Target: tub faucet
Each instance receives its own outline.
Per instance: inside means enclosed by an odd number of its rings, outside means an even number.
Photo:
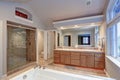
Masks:
[[[43,66],[43,70],[44,69],[47,67]]]
[[[37,64],[36,64],[34,68],[34,69],[38,67],[39,68],[41,68],[41,65]]]
[[[27,75],[23,75],[23,80],[25,80],[27,77]]]

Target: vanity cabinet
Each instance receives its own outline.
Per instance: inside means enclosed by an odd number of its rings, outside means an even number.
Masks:
[[[87,67],[94,68],[94,53],[88,53],[90,52],[86,53],[81,53],[81,66],[83,67]]]
[[[60,60],[62,64],[70,64],[70,52],[68,51],[61,51],[61,55],[59,56],[61,56]]]
[[[100,68],[101,69],[105,68],[105,54],[95,54],[95,68]]]
[[[62,52],[58,51],[54,51],[54,63],[60,63],[61,62],[60,59],[60,53]]]
[[[102,52],[85,52],[81,51],[83,52],[79,51],[70,51],[58,50],[54,50],[54,63],[61,64],[69,65],[82,67],[91,68],[100,69],[104,69],[105,67],[105,54]]]
[[[71,52],[71,65],[80,66],[81,61],[80,60],[80,52]]]

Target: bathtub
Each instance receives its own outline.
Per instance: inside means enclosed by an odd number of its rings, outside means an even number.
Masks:
[[[112,79],[104,77],[92,76],[79,75],[63,72],[50,69],[41,69],[37,68],[35,69],[33,68],[25,72],[10,79],[8,80],[115,80],[113,79]]]

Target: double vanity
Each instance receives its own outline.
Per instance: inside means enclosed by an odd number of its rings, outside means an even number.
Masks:
[[[104,69],[105,67],[105,55],[103,51],[96,50],[84,49],[55,49],[54,52],[54,63],[57,64],[69,65],[74,66],[82,67],[89,68],[100,69]]]
[[[54,62],[55,64],[59,64],[75,66],[89,68],[100,69],[104,69],[105,67],[105,53],[103,51],[105,47],[105,43],[104,38],[100,32],[101,32],[101,28],[100,27],[102,26],[93,26],[95,27],[88,26],[90,27],[82,26],[84,27],[72,28],[62,29],[58,29],[58,31],[56,33],[56,49],[54,51]]]

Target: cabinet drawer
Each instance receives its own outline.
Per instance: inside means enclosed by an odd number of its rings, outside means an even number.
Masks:
[[[80,59],[80,53],[73,53],[72,51],[71,55],[71,59]]]
[[[95,61],[105,61],[105,55],[103,54],[95,54]]]
[[[81,53],[82,56],[88,56],[89,55],[94,56],[94,53],[89,52],[87,53]]]
[[[54,53],[54,57],[60,57],[60,53]]]
[[[60,51],[54,51],[54,53],[60,53]]]
[[[101,61],[96,61],[95,64],[95,68],[102,69],[106,68],[105,67],[105,63]]]
[[[61,54],[69,54],[71,52],[67,51],[61,51]]]
[[[80,66],[80,60],[71,60],[71,65],[73,65]]]

